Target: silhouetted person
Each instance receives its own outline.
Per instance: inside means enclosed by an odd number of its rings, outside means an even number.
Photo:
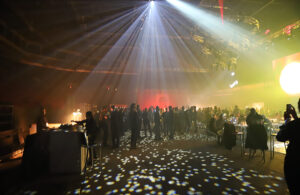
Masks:
[[[217,128],[216,123],[217,119],[216,121],[216,115],[212,115],[214,116],[210,119],[208,127],[210,131],[214,133],[215,134],[217,134]]]
[[[169,106],[168,119],[167,121],[168,125],[167,123],[169,135],[170,139],[174,139],[175,130],[174,123],[174,112],[172,106]]]
[[[150,126],[149,114],[147,108],[145,108],[142,114],[143,124],[144,126],[145,136],[149,136],[147,135],[147,131],[149,131],[149,134],[152,138],[152,132]]]
[[[180,129],[178,130],[182,132],[183,130],[185,134],[185,130],[187,129],[186,125],[187,127],[186,123],[185,114],[185,109],[183,105],[181,109],[179,112],[179,122],[180,126],[179,124],[180,128]]]
[[[137,105],[137,109],[138,119],[138,136],[139,140],[141,137],[141,133],[142,119],[142,112],[139,105]]]
[[[162,128],[161,128],[164,135],[165,136],[169,135],[170,131],[169,133],[169,128],[168,123],[169,125],[168,121],[169,115],[168,117],[169,112],[167,111],[167,107],[164,112],[162,114],[162,125],[161,123]]]
[[[109,124],[109,114],[106,107],[102,110],[100,118],[100,122],[99,126],[100,128],[103,132],[102,143],[103,141],[103,147],[106,147],[107,145],[108,138]]]
[[[103,144],[103,147],[106,147],[107,146],[108,136],[108,115],[107,117],[106,113],[102,113],[102,114],[100,122],[99,127],[103,132],[103,136],[102,140]]]
[[[42,130],[46,130],[48,129],[47,125],[48,121],[46,115],[46,110],[43,106],[43,108],[41,108],[37,121],[37,133],[40,133],[44,131]]]
[[[131,130],[131,147],[132,149],[136,149],[136,145],[138,133],[139,120],[137,110],[136,104],[132,103],[134,104],[131,104],[130,108],[129,117],[129,126]]]
[[[254,150],[253,157],[257,149],[261,150],[263,153],[263,160],[265,160],[265,153],[264,151],[268,149],[267,143],[268,135],[267,137],[267,132],[263,122],[264,120],[262,116],[261,115],[257,115],[256,124],[254,124],[252,130],[251,128],[252,138],[251,148],[249,148]]]
[[[185,118],[186,130],[185,128],[187,134],[188,133],[189,133],[191,125],[190,110],[191,109],[187,109],[184,113],[185,114]]]
[[[216,126],[217,134],[218,144],[221,144],[221,134],[219,133],[222,129],[223,130],[225,122],[224,118],[223,117],[223,113],[219,115],[219,117],[216,122]]]
[[[236,135],[235,126],[229,121],[227,122],[225,122],[224,127],[224,131],[223,135],[222,142],[226,149],[231,150],[232,150],[232,149],[236,144]]]
[[[161,139],[160,134],[160,130],[161,126],[160,121],[160,113],[159,113],[160,111],[158,106],[156,106],[156,109],[154,115],[154,121],[155,125],[154,128],[155,138],[156,140],[160,140]]]
[[[258,115],[253,107],[252,109],[251,107],[249,115],[247,116],[246,121],[248,127],[247,128],[247,133],[246,137],[245,148],[249,148],[249,158],[251,158],[252,151],[256,149],[254,144],[255,142],[255,128],[257,127]],[[254,156],[254,153],[253,154]]]
[[[299,144],[300,140],[300,119],[298,118],[294,107],[290,106],[287,109],[287,114],[289,114],[293,116],[294,120],[289,122],[288,120],[286,124],[285,124],[280,127],[280,131],[278,133],[276,137],[278,141],[283,141],[281,142],[289,141],[289,144],[286,153],[284,164],[284,171],[285,177],[290,193],[290,194],[295,195],[300,193],[300,189],[299,185],[298,178],[300,174],[300,161],[299,154],[300,148]],[[299,98],[298,105],[298,109],[300,112],[300,100]]]
[[[97,137],[99,135],[99,131],[97,127],[97,125],[93,117],[93,115],[91,111],[87,111],[89,112],[86,112],[86,119],[81,121],[73,121],[79,124],[84,124],[85,122],[86,131],[88,138],[88,145],[94,145]],[[92,159],[91,158],[92,155],[91,154],[92,152],[90,148],[89,152],[89,156],[90,158],[88,163],[90,163]]]
[[[111,119],[111,127],[112,143],[112,147],[115,148],[119,147],[120,137],[120,131],[119,133],[120,126],[119,128],[120,124],[120,118],[118,110],[114,107],[116,106],[112,106]]]
[[[152,136],[152,132],[154,129],[154,111],[152,106],[151,106],[148,111],[148,117],[150,122],[150,126],[151,138]]]
[[[120,108],[118,114],[118,116],[119,120],[118,118],[119,124],[119,136],[123,136],[124,134],[124,109],[122,108]]]
[[[298,118],[296,112],[295,113],[295,109],[291,104],[287,104],[286,107],[286,111],[284,113],[284,117],[285,123],[287,123],[291,121],[293,117],[294,118]]]

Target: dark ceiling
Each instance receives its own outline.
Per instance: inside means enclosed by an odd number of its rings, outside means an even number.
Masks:
[[[23,1],[5,0],[1,2],[0,21],[1,35],[1,56],[18,61],[23,64],[34,66],[45,66],[49,68],[58,67],[66,71],[74,69],[91,70],[101,59],[136,18],[141,11],[137,9],[136,13],[124,18],[122,24],[113,28],[99,28],[124,15],[144,4],[148,3],[147,1],[95,0],[51,0],[47,1],[31,0]],[[224,17],[252,16],[259,21],[261,34],[267,29],[271,29],[271,33],[299,19],[299,2],[296,0],[228,0],[224,0]],[[191,0],[190,2],[207,10],[219,14],[218,0]],[[128,45],[126,49],[140,49],[138,46]],[[191,40],[191,37],[184,35],[180,39]],[[120,44],[119,49],[122,50],[124,46]],[[109,70],[110,67],[104,67],[103,70]],[[122,64],[122,59],[116,63]],[[198,47],[192,46],[196,51]],[[174,40],[179,37],[173,37]]]
[[[125,56],[120,56],[107,66],[103,58],[112,47],[121,51],[128,50],[140,50],[141,46],[131,44],[125,45],[116,45],[118,39],[122,36],[130,38],[131,35],[123,35],[126,30],[138,17],[142,10],[138,9],[149,1],[113,0],[49,0],[45,1],[37,0],[28,0],[24,1],[14,0],[2,0],[0,6],[0,36],[1,82],[0,87],[10,91],[10,95],[17,96],[21,93],[14,92],[15,87],[27,89],[25,96],[28,100],[36,90],[42,90],[41,94],[59,86],[62,81],[61,87],[55,93],[67,94],[66,87],[71,90],[69,84],[75,86],[85,79],[90,71],[102,60],[102,66],[96,70],[104,79],[103,87],[107,85],[122,75],[127,78],[136,76],[136,72],[130,70],[126,72],[122,71],[126,62]],[[233,20],[244,17],[252,17],[258,20],[260,25],[258,34],[264,36],[265,29],[270,29],[272,33],[300,19],[300,9],[299,0],[224,0],[224,17]],[[168,35],[171,40],[183,40],[193,53],[196,58],[208,69],[211,62],[206,56],[199,52],[204,46],[194,41],[191,33],[193,28],[191,23],[191,31],[179,36]],[[189,0],[189,2],[219,16],[218,0]],[[171,69],[167,66],[163,70],[173,75],[180,74],[180,70],[186,74],[203,74],[203,71],[191,70],[188,66],[181,70]],[[41,87],[55,77],[56,81],[46,87]],[[198,77],[198,86],[204,86],[203,78]],[[115,21],[122,18],[122,22],[111,25],[111,21]],[[214,47],[222,48],[224,46],[218,45]],[[77,77],[71,76],[74,71]],[[175,82],[173,88],[177,87]],[[174,9],[169,12],[176,12]],[[165,20],[172,20],[172,17]],[[188,26],[190,21],[186,21]],[[21,101],[24,97],[19,97]],[[22,82],[27,80],[31,82]]]

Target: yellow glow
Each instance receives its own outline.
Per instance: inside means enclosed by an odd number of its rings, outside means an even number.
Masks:
[[[81,120],[82,116],[82,112],[81,114],[80,109],[76,109],[78,110],[75,112],[73,112],[73,119],[71,119],[77,121]]]
[[[296,62],[294,62],[285,66],[281,73],[280,78],[280,84],[283,90],[288,94],[294,95],[295,94],[300,94],[300,84],[299,86],[300,80],[300,63]]]

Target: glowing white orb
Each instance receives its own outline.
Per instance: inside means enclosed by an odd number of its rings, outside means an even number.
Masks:
[[[152,0],[150,2],[150,6],[153,7],[154,5],[154,1]]]
[[[294,95],[295,94],[300,94],[300,63],[296,62],[294,62],[285,66],[281,73],[280,78],[280,84],[283,90],[288,94]]]

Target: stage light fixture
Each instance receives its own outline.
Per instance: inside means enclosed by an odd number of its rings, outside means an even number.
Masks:
[[[238,83],[238,80],[236,80],[231,84],[229,86],[230,88],[234,88],[237,84],[238,86],[239,81]]]
[[[154,5],[154,0],[150,0],[150,6],[153,7]]]

